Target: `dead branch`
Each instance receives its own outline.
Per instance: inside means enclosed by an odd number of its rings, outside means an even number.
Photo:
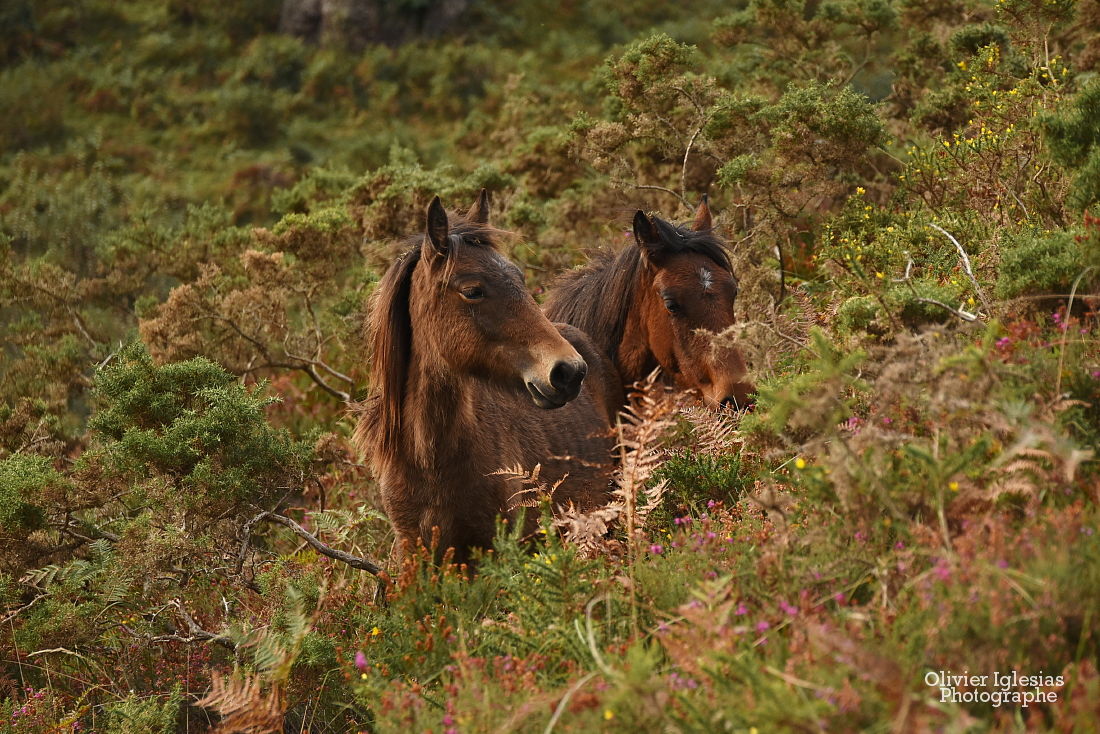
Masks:
[[[940,307],[948,311],[957,317],[968,322],[973,322],[977,320],[978,316],[961,309],[956,309],[938,300],[921,297],[915,299],[920,302],[926,303]]]
[[[227,636],[209,632],[200,627],[184,608],[180,600],[172,600],[167,604],[176,610],[185,623],[189,636],[185,636],[178,632],[160,635],[143,635],[136,632],[125,625],[121,625],[122,629],[132,636],[152,643],[171,642],[192,643],[197,642],[213,642],[235,653],[238,653],[238,643]]]
[[[633,184],[631,188],[642,190],[655,190],[667,193],[673,195],[686,206],[689,210],[692,209],[690,202],[680,194],[672,190],[665,187],[654,185]]]
[[[930,223],[930,226],[946,236],[955,246],[960,256],[965,272],[974,288],[978,296],[987,315],[991,313],[990,305],[974,274],[969,257],[964,249],[956,238],[940,226],[934,223]],[[976,320],[976,316],[965,320],[972,321]],[[956,311],[957,316],[961,315]]]
[[[382,567],[367,559],[362,558],[328,546],[296,522],[288,517],[265,511],[258,516],[277,523],[288,528],[304,540],[319,553],[357,569],[366,571],[378,578],[384,597],[384,590],[388,584],[388,578]]]

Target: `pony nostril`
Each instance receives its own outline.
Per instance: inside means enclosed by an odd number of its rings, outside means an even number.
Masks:
[[[560,391],[570,391],[576,389],[584,377],[587,371],[587,366],[584,362],[576,363],[558,361],[551,371],[550,376],[551,385],[556,389]]]

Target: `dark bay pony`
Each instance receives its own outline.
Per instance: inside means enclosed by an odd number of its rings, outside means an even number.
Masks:
[[[709,208],[705,197],[691,226],[680,226],[638,211],[633,218],[633,244],[618,252],[607,249],[597,251],[588,265],[561,275],[551,287],[544,309],[550,319],[571,324],[585,332],[617,368],[625,388],[646,377],[657,366],[684,388],[699,390],[708,404],[747,407],[756,388],[749,380],[743,354],[730,343],[717,344],[712,338],[734,323],[734,302],[738,288],[723,241],[713,233]]]
[[[513,516],[514,496],[524,488],[520,480],[494,473],[518,465],[530,470],[541,463],[543,479],[567,478],[554,492],[551,503],[589,509],[605,501],[613,444],[610,431],[619,383],[611,366],[576,327],[551,324],[528,292],[520,270],[497,251],[500,232],[488,224],[488,198],[484,191],[465,217],[446,213],[437,196],[427,209],[427,233],[386,272],[374,295],[366,331],[373,348],[372,388],[361,414],[355,437],[378,478],[386,511],[395,526],[402,554],[419,541],[427,545],[438,528],[437,560],[447,548],[455,548],[454,562],[469,563],[473,549],[491,547],[497,515]]]

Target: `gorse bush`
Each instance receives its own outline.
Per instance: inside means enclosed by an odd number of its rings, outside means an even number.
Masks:
[[[49,1],[0,9],[0,569],[0,731],[294,731],[931,730],[1088,730],[1099,701],[1096,450],[1100,439],[1100,137],[1097,3],[974,0],[700,3],[370,3],[373,21],[345,2],[327,3],[293,35],[278,33],[283,3]],[[517,231],[509,249],[536,295],[594,245],[629,246],[629,215],[638,208],[685,221],[705,193],[735,262],[738,323],[723,336],[743,349],[759,392],[751,413],[671,405],[651,419],[654,474],[631,490],[636,504],[547,526],[533,540],[504,525],[473,576],[419,552],[398,566],[377,486],[351,448],[347,404],[363,398],[372,363],[359,337],[372,291],[435,195],[457,207],[490,189],[494,224]],[[939,670],[1062,675],[1057,702],[1021,706],[943,701],[924,676]]]

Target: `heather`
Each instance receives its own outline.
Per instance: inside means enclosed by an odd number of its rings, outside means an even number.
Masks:
[[[280,32],[277,4],[45,0],[0,9],[0,675],[0,732],[345,731],[1087,731],[1100,715],[1100,543],[1096,451],[1100,436],[1100,6],[1094,2],[853,0],[714,3],[471,3],[445,34],[408,33],[386,46],[334,34],[307,40]],[[371,367],[360,333],[369,296],[434,195],[463,210],[483,186],[492,193],[494,223],[519,233],[509,252],[536,294],[598,243],[621,246],[638,207],[683,222],[706,193],[741,282],[733,339],[747,355],[759,394],[752,412],[712,411],[650,383],[620,427],[623,459],[611,508],[547,522],[534,548],[504,525],[474,577],[422,557],[397,566],[375,481],[354,448],[348,402],[364,398]],[[1064,676],[1054,704],[943,703],[927,672]],[[413,28],[429,3],[400,2],[385,11]],[[519,467],[535,496],[556,480]]]

